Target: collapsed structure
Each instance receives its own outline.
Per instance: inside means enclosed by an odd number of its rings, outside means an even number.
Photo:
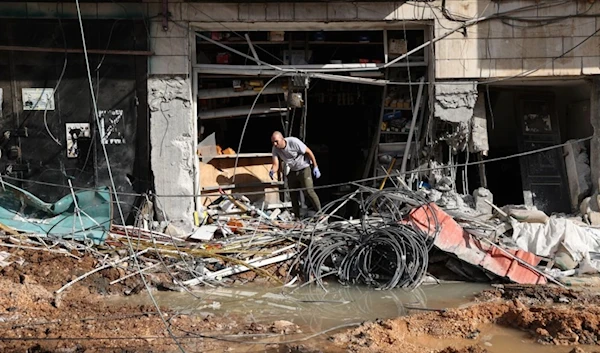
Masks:
[[[524,260],[491,235],[512,234],[512,240],[523,250],[553,258],[563,246],[573,262],[594,267],[595,229],[543,217],[542,226],[512,224],[520,218],[508,212],[499,226],[474,217],[492,214],[492,206],[525,205],[527,212],[580,213],[587,225],[600,223],[598,119],[600,48],[597,44],[596,20],[600,7],[596,2],[442,1],[309,3],[305,2],[262,3],[258,2],[218,3],[158,0],[145,2],[3,3],[0,44],[0,120],[2,124],[2,181],[10,182],[0,222],[17,231],[32,232],[21,223],[63,214],[72,224],[73,235],[85,238],[87,229],[94,228],[94,241],[103,240],[109,231],[132,224],[143,225],[144,235],[209,241],[215,234],[230,235],[247,224],[228,224],[240,214],[258,214],[250,229],[257,233],[263,218],[288,222],[286,180],[271,180],[270,134],[276,129],[303,139],[321,160],[320,197],[326,202],[374,191],[366,188],[394,187],[394,194],[408,191],[444,209],[456,222],[484,222],[485,238],[495,244],[483,246],[480,233],[465,232],[481,251],[479,260],[440,245],[440,249],[502,277],[513,275],[481,265],[496,250],[539,275],[535,281],[546,281],[548,275],[535,268],[541,259]],[[84,188],[101,201],[101,219],[83,213],[75,192]],[[350,202],[343,218],[367,217],[372,210]],[[529,236],[547,233],[553,244],[537,247]],[[395,227],[404,227],[409,213],[399,212]],[[356,241],[374,229],[366,227],[352,236]],[[49,226],[41,233],[56,236],[56,227]],[[113,187],[112,200],[106,197],[106,186]],[[271,223],[271,234],[283,230]],[[452,234],[464,234],[452,224]],[[401,233],[424,231],[414,227]],[[293,259],[286,251],[279,258]]]

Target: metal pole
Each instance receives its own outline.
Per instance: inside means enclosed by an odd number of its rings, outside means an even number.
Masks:
[[[419,109],[421,109],[421,101],[424,83],[424,77],[422,77],[420,81],[419,88],[417,96],[416,105],[415,104],[416,109],[414,109],[408,137],[407,140],[407,144],[405,149],[400,171],[402,175],[406,170],[406,166],[408,157],[410,152],[410,148],[412,144],[412,140],[416,123],[417,118],[419,114]]]

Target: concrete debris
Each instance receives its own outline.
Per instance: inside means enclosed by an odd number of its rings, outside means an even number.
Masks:
[[[596,205],[599,203],[593,201],[592,203],[593,197],[586,197],[582,202],[580,206],[580,212],[582,216],[584,222],[593,226],[597,226],[600,225],[600,213],[597,209]]]
[[[16,257],[13,257],[13,259],[11,259],[12,254],[5,251],[0,251],[0,268],[2,268],[11,265],[14,261],[14,263],[18,263],[19,265],[23,265],[24,261],[24,259]]]
[[[451,124],[453,128],[452,132],[442,134],[439,138],[447,143],[452,148],[454,153],[465,150],[476,141],[478,150],[485,150],[485,146],[487,141],[487,131],[485,131],[485,142],[482,141],[483,129],[483,123],[479,117],[474,124],[473,119],[474,110],[477,100],[478,94],[476,82],[453,82],[449,83],[436,83],[435,91],[434,116],[440,120]],[[472,128],[476,129],[476,138],[472,139]]]
[[[550,219],[543,211],[531,209],[512,208],[508,208],[507,214],[513,218],[520,222],[533,223],[540,223],[544,224]]]
[[[184,238],[188,236],[188,233],[181,229],[177,226],[173,224],[169,223],[164,230],[164,234],[168,235],[169,236],[180,238]]]
[[[110,246],[101,252],[82,240],[44,239],[6,227],[0,228],[9,238],[0,244],[6,248],[26,246],[41,251],[57,252],[74,258],[77,250],[96,255],[97,265],[86,273],[69,278],[59,291],[64,291],[98,272],[111,269],[115,271],[109,285],[114,286],[131,283],[123,293],[136,293],[146,288],[133,281],[141,275],[147,276],[151,285],[160,290],[180,290],[184,287],[229,285],[233,283],[264,280],[293,287],[298,282],[315,283],[324,288],[327,277],[336,276],[341,283],[349,285],[361,283],[376,289],[414,288],[424,283],[429,271],[431,249],[454,260],[445,261],[445,268],[461,278],[473,281],[488,281],[503,278],[519,283],[560,283],[554,277],[597,272],[600,268],[600,231],[562,218],[546,216],[543,212],[533,209],[513,206],[492,214],[493,196],[489,190],[480,187],[471,195],[461,195],[454,191],[452,180],[442,169],[430,175],[431,185],[422,185],[418,191],[409,190],[407,186],[380,190],[358,185],[345,196],[325,206],[321,212],[304,220],[294,220],[283,204],[276,208],[266,209],[244,196],[220,193],[197,219],[201,223],[192,231],[188,231],[171,222],[160,212],[155,212],[157,201],[150,197],[139,207],[134,226],[112,225],[105,243]],[[345,219],[336,213],[350,200],[360,205],[349,218]],[[17,258],[0,252],[0,266],[10,266]],[[372,258],[392,259],[381,265],[364,266]],[[284,333],[293,332],[293,325],[280,325],[272,329]],[[135,252],[130,254],[129,241],[135,240]],[[169,272],[169,280],[159,277]]]
[[[428,190],[423,190],[422,194],[425,194],[428,200],[446,209],[455,210],[459,210],[463,212],[474,214],[481,213],[479,210],[473,209],[474,201],[469,195],[461,195],[453,190],[453,180],[446,176],[441,176],[435,183],[435,188]]]
[[[473,115],[473,109],[477,100],[478,95],[476,82],[453,82],[445,84],[438,82],[435,86],[435,108],[434,106],[435,117],[443,121],[455,123],[466,122],[470,121]]]
[[[479,212],[485,214],[492,214],[492,206],[488,203],[493,203],[493,195],[490,190],[480,187],[473,192],[473,196],[475,205],[475,209]]]
[[[589,195],[592,187],[590,161],[585,144],[584,142],[578,142],[571,140],[563,147],[565,163],[569,185],[569,189],[571,197],[571,206],[573,211],[576,211],[584,198]]]
[[[473,117],[471,121],[471,136],[469,146],[469,151],[473,153],[481,152],[486,156],[489,148],[487,125],[487,112],[485,95],[479,93],[473,112]]]
[[[270,331],[274,333],[287,334],[285,335],[289,334],[298,333],[299,329],[299,326],[289,321],[283,320],[279,320],[274,322],[273,322],[270,327]]]

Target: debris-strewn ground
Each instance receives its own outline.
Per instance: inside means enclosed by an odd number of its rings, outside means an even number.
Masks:
[[[106,269],[92,275],[75,284],[58,296],[55,291],[70,281],[94,269],[98,265],[92,256],[84,256],[79,260],[65,255],[11,248],[1,249],[12,253],[15,258],[25,260],[22,265],[15,263],[0,269],[0,346],[0,352],[174,352],[178,351],[155,307],[144,305],[116,305],[105,300],[107,294],[119,295],[139,286],[139,276],[113,285],[108,284],[124,274],[117,269]],[[197,316],[182,315],[161,307],[168,326],[187,351],[224,352],[230,346],[228,342],[199,338],[198,335],[218,336],[241,332],[245,329],[245,318],[219,317],[205,313]],[[154,274],[155,281],[159,281],[165,274]]]
[[[465,308],[419,314],[413,316],[367,323],[355,329],[332,336],[333,342],[354,352],[396,352],[401,343],[403,352],[445,352],[478,353],[487,352],[483,346],[465,344],[465,340],[476,340],[489,324],[515,328],[529,333],[532,339],[541,344],[568,345],[600,345],[600,296],[590,291],[581,292],[574,290],[554,287],[508,286],[502,289],[483,292],[478,298],[487,302],[478,303]],[[451,342],[455,339],[460,348],[449,347],[441,350],[432,342]]]
[[[186,351],[207,352],[241,351],[250,352],[398,352],[400,347],[402,352],[484,353],[486,349],[479,340],[490,326],[512,327],[529,333],[539,345],[598,345],[600,338],[600,296],[593,290],[580,291],[553,287],[507,285],[479,294],[476,303],[464,308],[435,312],[419,312],[413,316],[367,323],[355,329],[332,335],[329,345],[311,344],[312,340],[283,345],[247,345],[199,337],[203,335],[246,341],[267,340],[273,335],[293,335],[297,338],[312,333],[285,321],[276,321],[271,324],[256,324],[243,317],[215,316],[207,313],[191,316],[173,312],[166,308],[161,308],[168,326]],[[124,272],[117,269],[107,269],[94,274],[75,284],[59,296],[54,292],[68,282],[98,267],[97,260],[91,256],[83,256],[79,259],[60,254],[18,249],[0,249],[11,252],[17,258],[25,261],[21,264],[17,262],[0,269],[0,352],[176,352],[177,348],[154,306],[109,304],[105,295],[122,295],[140,286],[139,279],[134,277],[117,284],[109,285],[111,281],[123,276]],[[153,283],[168,282],[167,274],[154,274],[149,277]],[[595,351],[586,346],[584,350],[573,350],[578,353]],[[574,347],[565,347],[564,353],[570,352]]]

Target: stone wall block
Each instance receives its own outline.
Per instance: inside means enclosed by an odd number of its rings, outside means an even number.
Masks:
[[[323,3],[294,3],[294,21],[326,21],[328,18],[327,8],[327,4]]]
[[[149,74],[164,75],[173,75],[177,74],[182,75],[188,75],[189,69],[189,56],[159,56],[155,55],[150,57],[149,64]]]
[[[261,3],[254,4],[250,3],[244,3],[239,5],[239,19],[242,21],[255,22],[266,21],[267,17],[267,4]]]
[[[358,17],[358,11],[356,3],[339,3],[328,3],[327,8],[328,20],[333,21],[352,20],[356,20]]]
[[[276,21],[274,22],[283,21],[290,21],[294,19],[294,3],[267,3],[266,14],[267,21]]]
[[[193,22],[207,22],[230,21],[239,21],[239,4],[221,3],[202,3],[190,2],[188,3],[182,3],[182,20]]]

